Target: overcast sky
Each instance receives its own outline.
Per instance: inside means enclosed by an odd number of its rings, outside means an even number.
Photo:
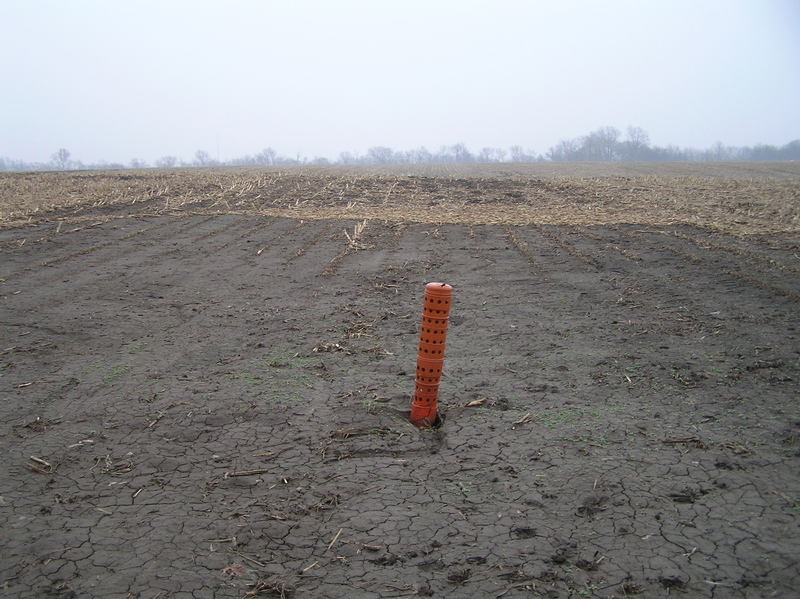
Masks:
[[[280,155],[337,158],[342,150],[360,154],[377,145],[403,150],[463,143],[474,153],[486,147],[522,146],[541,154],[561,140],[574,138],[603,126],[645,128],[654,145],[706,148],[721,140],[725,145],[784,144],[800,137],[800,0],[472,0],[280,0],[155,0],[0,0],[0,157],[44,163],[61,147],[83,163],[149,161],[171,154],[189,162],[200,148],[225,161],[273,147]]]

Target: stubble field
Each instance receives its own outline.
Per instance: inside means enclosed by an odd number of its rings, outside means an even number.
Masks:
[[[10,597],[205,598],[282,597],[793,597],[800,582],[800,342],[800,163],[727,164],[463,165],[0,174],[0,592]],[[443,280],[455,288],[440,401],[445,425],[432,432],[408,424],[424,285]]]

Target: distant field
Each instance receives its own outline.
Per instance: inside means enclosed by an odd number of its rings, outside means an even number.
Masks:
[[[6,227],[53,218],[68,220],[97,219],[97,213],[89,216],[87,211],[104,207],[107,218],[180,213],[231,213],[302,218],[380,219],[385,221],[478,224],[599,224],[632,223],[701,225],[736,234],[787,232],[797,230],[800,219],[800,162],[767,162],[763,163],[577,163],[401,165],[104,171],[89,171],[0,174],[0,226]]]

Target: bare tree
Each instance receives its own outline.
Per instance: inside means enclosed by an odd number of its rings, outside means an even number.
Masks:
[[[482,148],[477,157],[480,162],[503,162],[506,154],[506,151],[500,148],[484,147],[486,148]]]
[[[70,158],[71,154],[66,148],[62,148],[52,155],[52,159],[56,167],[62,170],[66,170],[70,165]]]
[[[427,164],[433,162],[433,155],[426,148],[421,146],[420,148],[413,150],[409,151],[409,158],[411,162],[421,164]]]
[[[132,159],[130,163],[130,167],[134,169],[143,168],[148,168],[149,164],[145,161],[135,158],[133,159]]]
[[[394,152],[391,148],[380,146],[368,148],[367,155],[370,163],[379,164],[386,164],[394,162]]]
[[[455,162],[460,163],[471,162],[473,158],[472,154],[469,152],[466,146],[463,142],[460,142],[455,144],[449,148]]]
[[[177,157],[173,156],[164,156],[164,157],[157,159],[156,163],[157,167],[162,168],[171,168],[175,167],[178,161]]]
[[[255,158],[257,164],[262,165],[274,165],[276,162],[277,154],[275,150],[269,147],[261,151]]]
[[[298,151],[296,158],[291,158],[287,156],[283,155],[276,156],[274,163],[276,165],[294,165],[301,164],[305,161],[302,157]]]
[[[613,161],[619,159],[618,141],[621,132],[617,129],[609,126],[600,128],[581,139],[581,148],[579,152],[578,160],[595,161]]]
[[[514,146],[510,147],[511,159],[512,162],[533,162],[537,160],[535,153],[535,151],[531,150],[525,151],[519,144]],[[503,152],[503,156],[505,156],[505,152]]]
[[[227,163],[232,166],[253,166],[259,164],[255,158],[249,155],[244,156],[239,158],[234,158]]]
[[[644,147],[649,146],[650,142],[649,134],[641,127],[628,126],[627,131],[627,140],[638,147]]]
[[[574,140],[561,140],[557,145],[550,148],[546,154],[548,159],[554,162],[562,162],[576,160],[577,153],[580,149],[580,141]]]
[[[505,149],[499,148],[494,148],[494,158],[496,162],[504,162],[507,153]]]
[[[648,133],[640,127],[629,126],[627,129],[627,139],[619,145],[618,149],[621,160],[637,161],[646,159],[650,153],[650,139]]]
[[[433,156],[433,162],[440,163],[450,163],[455,161],[453,156],[451,152],[452,147],[442,145],[437,153]]]
[[[198,150],[195,154],[195,159],[194,164],[201,167],[210,165],[212,161],[210,154],[206,151],[202,150]]]
[[[599,129],[596,133],[602,143],[602,152],[603,160],[610,161],[618,158],[618,142],[621,132],[614,127],[609,126]]]
[[[707,153],[707,160],[718,161],[725,161],[731,159],[731,149],[724,146],[724,145],[721,141],[717,141]]]
[[[362,158],[358,154],[357,152],[353,153],[344,151],[339,154],[339,156],[336,163],[347,165],[359,164],[363,162]]]

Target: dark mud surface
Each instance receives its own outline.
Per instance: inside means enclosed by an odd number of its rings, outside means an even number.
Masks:
[[[214,214],[131,217],[116,213],[92,226],[64,226],[52,220],[0,232],[0,596],[188,599],[262,597],[796,597],[800,582],[800,331],[800,235],[735,237],[688,225],[523,226],[369,222],[357,237],[357,221]],[[430,280],[451,283],[454,295],[440,403],[445,426],[432,432],[408,424],[423,288]]]

